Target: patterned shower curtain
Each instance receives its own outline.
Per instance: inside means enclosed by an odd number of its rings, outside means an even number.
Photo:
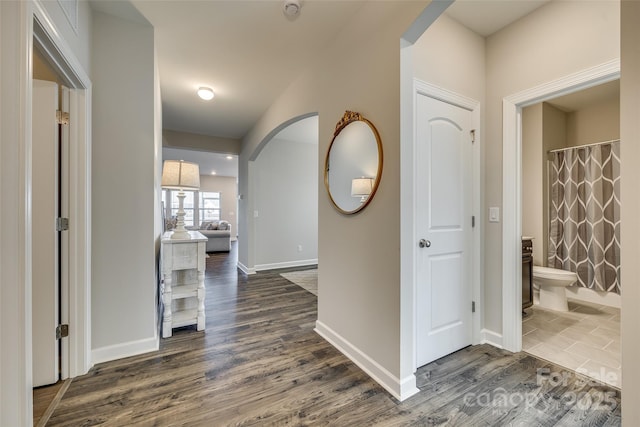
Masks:
[[[575,148],[552,153],[550,172],[550,213],[548,266],[578,272],[578,285],[599,291],[620,292],[620,143],[616,142]]]

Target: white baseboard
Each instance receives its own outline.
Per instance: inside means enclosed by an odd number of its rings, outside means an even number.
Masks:
[[[151,338],[103,347],[92,350],[92,363],[95,364],[115,360],[159,350],[159,337],[151,337]]]
[[[611,292],[606,292],[596,291],[588,288],[576,286],[571,286],[566,288],[566,294],[568,298],[598,304],[609,306],[617,308],[621,308],[621,295]]]
[[[316,259],[302,260],[284,262],[267,264],[261,264],[255,266],[255,271],[261,271],[278,269],[316,265],[318,262],[317,257]]]
[[[502,344],[503,342],[502,335],[490,330],[482,329],[481,332],[481,344],[489,344],[493,346],[501,349],[503,348]]]
[[[338,334],[322,322],[317,319],[315,331],[364,371],[395,398],[401,402],[419,392],[419,390],[416,386],[416,376],[412,374],[401,380],[391,373]]]
[[[256,269],[254,268],[249,268],[245,266],[245,265],[238,261],[237,264],[237,268],[241,270],[244,273],[248,275],[251,275],[256,273]]]

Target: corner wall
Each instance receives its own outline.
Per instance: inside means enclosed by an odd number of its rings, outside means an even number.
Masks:
[[[96,11],[93,22],[92,64],[93,74],[92,230],[92,332],[93,361],[97,363],[157,349],[156,300],[157,285],[155,276],[157,233],[156,229],[158,173],[157,164],[159,131],[156,121],[157,111],[155,83],[154,32],[149,26]]]
[[[621,8],[621,127],[621,155],[623,159],[621,166],[621,219],[625,233],[621,233],[622,281],[625,285],[622,289],[621,331],[622,335],[622,370],[623,374],[622,395],[622,419],[625,426],[640,426],[640,406],[637,401],[640,394],[640,343],[638,339],[638,325],[640,325],[640,285],[637,280],[640,275],[640,264],[638,260],[640,253],[640,226],[637,220],[640,216],[640,197],[638,193],[637,185],[640,181],[640,137],[640,64],[640,25],[640,2],[632,1],[621,1]]]
[[[567,146],[574,146],[608,141],[620,138],[620,101],[619,97],[613,97],[597,104],[568,114],[567,117]]]
[[[255,220],[256,270],[263,270],[317,264],[318,256],[318,144],[284,140],[276,137],[267,144],[254,163],[256,182],[256,202],[254,209],[259,215]]]
[[[485,163],[485,209],[494,206],[503,209],[502,202],[502,146],[503,142],[502,115],[502,102],[505,97],[620,57],[620,6],[618,2],[600,1],[583,2],[577,1],[551,2],[511,25],[487,38],[487,93]],[[485,328],[502,335],[502,223],[485,223],[485,242],[484,246],[485,260]],[[504,141],[509,145],[515,141]]]
[[[318,175],[318,229],[319,289],[317,330],[334,343],[344,344],[340,349],[359,365],[383,375],[382,382],[388,390],[398,393],[400,386],[400,182],[400,38],[428,2],[410,2],[365,2],[354,18],[317,59],[315,66],[293,83],[267,111],[244,139],[240,160],[240,192],[245,198],[240,204],[240,242],[239,263],[253,262],[247,247],[253,238],[253,219],[249,213],[253,210],[252,189],[249,179],[250,162],[256,150],[272,131],[293,118],[317,111],[319,118]],[[384,167],[379,189],[370,205],[358,214],[347,216],[341,214],[333,208],[326,193],[320,173],[335,126],[346,110],[358,111],[374,123],[380,134],[384,152]]]

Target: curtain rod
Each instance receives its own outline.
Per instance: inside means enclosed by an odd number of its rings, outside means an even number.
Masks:
[[[613,139],[615,140],[611,140],[593,143],[575,146],[558,149],[550,150],[546,152],[549,154],[557,152],[566,151],[572,149],[582,148],[585,147],[601,145],[613,143],[618,142],[621,140],[619,139]]]

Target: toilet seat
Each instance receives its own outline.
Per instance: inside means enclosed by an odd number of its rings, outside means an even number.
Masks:
[[[552,280],[558,280],[560,281],[569,280],[576,281],[577,277],[575,272],[553,268],[538,266],[533,266],[533,271],[532,269],[533,276],[541,279]],[[557,285],[560,286],[567,286],[565,285]]]

